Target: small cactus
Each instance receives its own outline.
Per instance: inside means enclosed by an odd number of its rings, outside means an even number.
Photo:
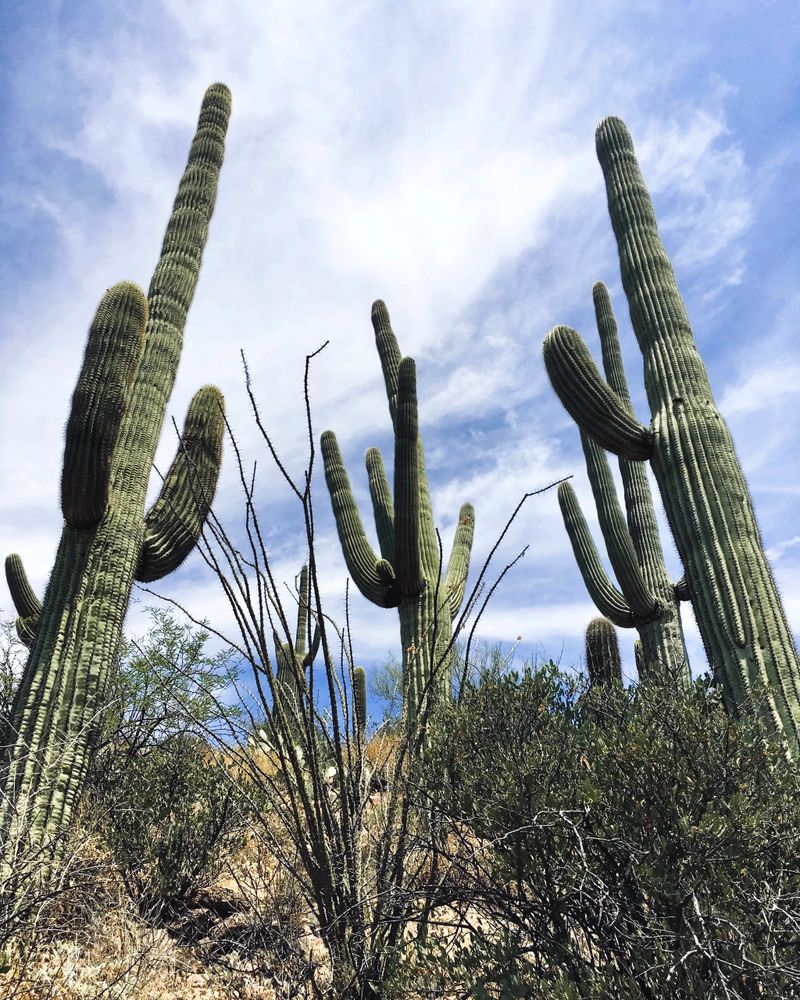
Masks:
[[[606,686],[615,683],[622,684],[622,672],[621,659],[617,635],[613,623],[605,617],[596,617],[589,622],[585,635],[585,645],[586,665],[591,687]]]
[[[367,690],[366,673],[363,667],[358,666],[353,669],[353,705],[356,728],[362,742],[366,731],[367,715]]]

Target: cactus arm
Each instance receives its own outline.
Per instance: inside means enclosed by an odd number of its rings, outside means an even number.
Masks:
[[[296,655],[301,658],[305,656],[308,627],[309,603],[310,583],[307,563],[301,567],[298,590],[298,613],[294,644],[294,650]]]
[[[559,326],[552,329],[544,341],[544,359],[549,378],[562,403],[579,426],[594,438],[601,447],[632,460],[646,460],[652,453],[652,431],[636,420],[601,376],[584,341],[577,332],[567,326]]]
[[[19,639],[26,646],[31,647],[34,641],[42,608],[42,604],[31,587],[20,556],[16,554],[11,554],[6,558],[5,567],[7,582],[14,606],[17,612],[16,628]]]
[[[404,357],[399,368],[395,434],[394,506],[395,510],[395,559],[394,566],[401,593],[404,597],[412,597],[419,593],[425,586],[420,563],[420,512],[418,446],[419,442],[416,391],[416,372],[414,359]]]
[[[678,602],[689,601],[691,597],[687,580],[685,574],[674,584],[674,591],[676,599]]]
[[[122,421],[130,400],[133,383],[143,354],[148,305],[142,291],[129,282],[122,282],[109,289],[100,302],[89,331],[82,368],[73,395],[67,427],[61,486],[62,512],[67,523],[78,528],[96,524],[103,517],[108,501],[112,463]]]
[[[394,515],[394,508],[391,491],[386,474],[381,453],[378,448],[370,448],[366,454],[366,465],[373,510],[382,558],[393,564],[395,558]]]
[[[321,634],[318,625],[315,624],[310,645],[308,650],[304,655],[302,661],[303,668],[305,668],[312,664],[319,650],[321,639]]]
[[[613,584],[604,570],[598,553],[579,503],[574,491],[569,483],[562,483],[558,489],[558,497],[563,519],[579,569],[592,600],[604,616],[620,627],[633,627],[635,623],[633,614],[627,600]]]
[[[594,497],[601,530],[606,543],[606,549],[618,582],[636,622],[646,622],[658,616],[659,605],[644,579],[625,518],[620,508],[612,475],[604,451],[582,430],[581,437],[588,474]]]
[[[474,533],[474,523],[475,517],[473,505],[466,503],[461,507],[445,580],[444,591],[448,599],[451,618],[455,618],[459,611],[464,595],[469,566]]]
[[[606,686],[615,683],[622,685],[622,669],[618,638],[613,623],[605,617],[598,617],[591,620],[586,628],[585,639],[586,664],[591,686]]]
[[[205,386],[196,393],[189,407],[178,451],[165,479],[158,499],[146,515],[144,539],[135,578],[144,583],[160,579],[179,567],[195,546],[212,503],[220,470],[224,429],[224,400],[219,390],[212,386]]]
[[[330,431],[325,431],[321,439],[321,445],[325,474],[340,542],[348,570],[361,593],[369,600],[382,607],[396,607],[398,598],[392,583],[393,572],[390,564],[383,560],[378,560],[366,536],[335,435]]]
[[[366,729],[367,713],[367,696],[366,673],[363,667],[358,666],[353,669],[353,702],[355,722],[359,734],[362,740]]]

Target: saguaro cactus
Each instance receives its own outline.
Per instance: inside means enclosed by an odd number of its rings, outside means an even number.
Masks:
[[[366,673],[363,667],[356,666],[353,671],[353,706],[356,730],[360,735],[360,739],[363,741],[366,730],[367,716],[367,694]]]
[[[61,491],[64,528],[44,600],[40,606],[27,584],[21,562],[13,555],[6,564],[14,601],[33,646],[15,698],[4,767],[0,830],[6,867],[17,853],[57,854],[87,772],[108,674],[115,657],[134,579],[153,581],[176,569],[193,547],[212,499],[220,464],[224,423],[221,392],[212,386],[201,387],[190,404],[179,449],[155,504],[145,516],[145,499],[152,464],[180,356],[186,315],[193,297],[215,197],[230,109],[230,93],[217,83],[206,92],[194,138],[147,298],[135,285],[122,282],[104,295],[93,321],[67,427]]]
[[[381,607],[399,609],[405,706],[408,720],[416,719],[429,690],[438,698],[449,696],[452,658],[452,623],[463,601],[474,528],[473,505],[463,504],[447,571],[443,578],[439,547],[434,526],[422,444],[418,432],[415,362],[410,358],[402,358],[385,303],[376,300],[372,308],[372,322],[383,373],[395,438],[394,501],[379,449],[371,447],[366,454],[366,465],[381,555],[377,557],[366,537],[334,433],[327,431],[321,437],[326,479],[345,561],[352,578],[363,595]]]
[[[606,617],[596,617],[589,622],[585,635],[585,654],[587,670],[591,686],[596,687],[615,683],[622,684],[622,674],[621,659],[618,640],[614,624]]]
[[[570,327],[555,327],[545,340],[545,361],[554,388],[575,421],[602,446],[630,460],[650,461],[685,570],[686,583],[712,669],[721,684],[727,705],[734,710],[754,688],[762,689],[761,714],[768,728],[783,735],[793,756],[800,751],[800,662],[763,548],[749,493],[728,429],[714,401],[704,365],[698,352],[668,257],[659,236],[653,210],[625,124],[610,117],[599,124],[596,137],[598,157],[605,177],[610,215],[619,251],[623,285],[629,303],[632,323],[644,360],[645,385],[652,417],[649,427],[638,422],[613,388],[602,379],[582,338]]]
[[[672,583],[666,569],[650,487],[643,464],[620,457],[619,463],[623,483],[627,521],[621,511],[613,478],[604,452],[586,432],[580,431],[588,474],[607,551],[620,588],[615,587],[604,570],[576,496],[570,484],[559,485],[558,496],[564,521],[579,568],[591,596],[602,615],[619,627],[636,627],[642,643],[640,680],[670,681],[683,686],[689,683],[690,675],[678,605],[684,591]],[[592,289],[606,378],[623,405],[633,413],[620,350],[616,324],[607,290],[601,282]]]

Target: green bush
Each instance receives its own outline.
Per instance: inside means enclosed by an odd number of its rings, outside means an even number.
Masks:
[[[206,654],[207,632],[179,623],[167,612],[152,610],[152,627],[143,642],[126,644],[110,693],[105,736],[96,760],[89,787],[101,833],[129,893],[144,914],[157,917],[179,908],[195,893],[213,882],[228,852],[240,838],[243,821],[240,797],[208,739],[219,723],[235,717],[238,710],[222,706],[226,688],[234,676],[229,653]]]
[[[800,804],[798,773],[778,745],[766,740],[750,718],[729,719],[709,685],[699,682],[686,694],[655,686],[582,693],[579,684],[551,666],[534,673],[491,675],[465,689],[461,704],[446,707],[434,724],[420,790],[440,810],[439,849],[445,853],[440,900],[469,921],[471,948],[451,948],[454,977],[476,997],[525,994],[503,991],[502,972],[513,968],[526,995],[652,998],[790,996],[800,981]],[[441,954],[432,963],[442,972]]]

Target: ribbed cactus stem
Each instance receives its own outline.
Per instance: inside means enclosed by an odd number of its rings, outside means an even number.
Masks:
[[[372,321],[395,436],[394,483],[391,489],[379,450],[371,448],[366,457],[368,479],[381,555],[377,556],[366,536],[335,437],[329,430],[322,435],[321,447],[334,516],[347,567],[357,587],[366,598],[383,607],[398,607],[400,622],[406,718],[413,726],[429,693],[440,699],[449,695],[451,683],[452,624],[463,600],[474,528],[474,511],[468,503],[462,507],[446,575],[441,572],[439,545],[433,520],[422,442],[419,436],[415,362],[402,356],[384,302],[376,301],[372,308]]]
[[[734,710],[756,689],[762,719],[769,729],[783,736],[793,757],[800,753],[800,662],[763,548],[749,493],[728,429],[716,405],[658,229],[653,210],[626,126],[617,118],[604,119],[596,134],[597,152],[605,179],[609,210],[619,252],[623,286],[628,300],[633,328],[644,359],[645,384],[653,425],[640,431],[638,450],[629,412],[618,394],[602,380],[578,334],[566,327],[557,327],[546,340],[546,361],[556,392],[579,425],[601,445],[630,459],[649,458],[685,571],[686,585],[674,593],[688,592],[714,675],[720,681],[727,705]],[[603,399],[608,409],[601,413]]]
[[[366,729],[367,715],[367,690],[366,673],[363,667],[356,666],[353,671],[353,705],[355,721],[356,726],[361,739],[363,740]]]
[[[684,686],[691,680],[678,607],[679,600],[666,568],[646,470],[642,462],[619,458],[627,516],[623,515],[610,467],[604,451],[590,435],[580,430],[587,471],[608,556],[619,584],[619,592],[607,578],[581,514],[562,509],[577,560],[588,589],[601,613],[619,627],[636,627],[643,646],[641,680],[669,682]],[[616,322],[607,290],[601,282],[593,287],[593,299],[608,386],[631,419],[635,422],[619,344]],[[569,484],[562,484],[561,491],[572,493]]]
[[[92,324],[68,423],[62,477],[62,504],[66,522],[38,621],[36,637],[15,697],[10,726],[12,741],[4,764],[0,827],[6,872],[21,844],[40,857],[58,855],[87,772],[108,677],[114,663],[137,566],[148,566],[147,579],[154,579],[180,563],[200,529],[217,481],[222,434],[221,395],[211,387],[201,390],[190,409],[179,454],[165,482],[160,499],[146,518],[145,501],[151,468],[181,352],[186,315],[194,293],[213,206],[230,109],[230,93],[220,83],[208,88],[148,296],[128,282],[116,285],[104,295]]]
[[[17,633],[21,642],[28,647],[32,646],[35,637],[42,606],[29,582],[20,555],[12,554],[6,558],[5,567],[8,586],[18,616],[16,622]]]
[[[622,684],[622,669],[618,638],[613,623],[604,617],[596,617],[589,622],[585,636],[586,666],[591,687],[607,686],[615,683]]]

